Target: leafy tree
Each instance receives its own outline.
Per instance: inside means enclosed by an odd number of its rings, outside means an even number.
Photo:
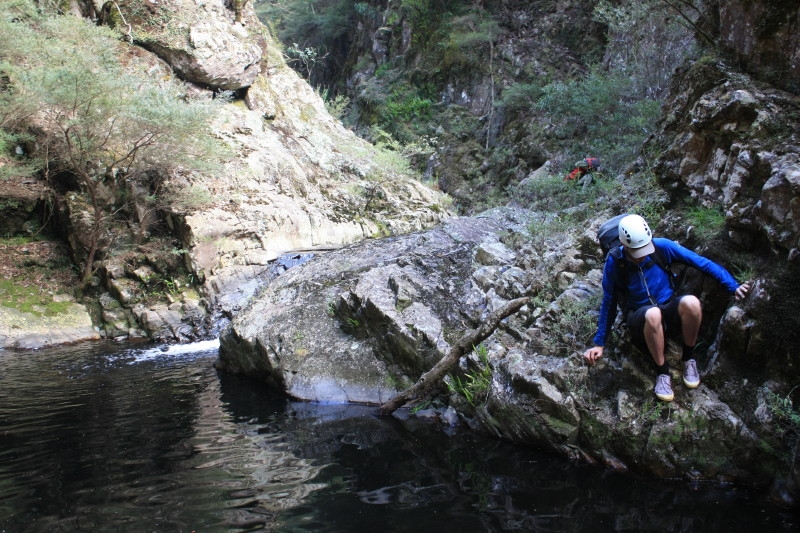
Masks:
[[[18,58],[12,54],[3,53],[12,46],[22,49],[29,47],[35,44],[25,32],[20,31],[20,25],[9,23],[13,20],[29,18],[36,15],[35,6],[27,0],[0,0],[0,155],[7,154],[15,149],[16,144],[26,138],[22,124],[36,112],[36,103],[21,97],[11,86],[11,80],[8,75],[8,70]],[[18,173],[22,170],[17,164],[10,168],[3,164],[0,168],[0,179],[6,179],[5,172],[11,172]],[[35,172],[36,164],[29,164],[27,173]]]
[[[34,128],[46,179],[77,182],[90,204],[89,234],[85,243],[84,283],[92,277],[96,256],[108,241],[107,228],[109,219],[115,212],[113,197],[121,195],[127,183],[142,182],[180,172],[208,171],[226,152],[207,132],[216,102],[188,99],[179,82],[148,79],[132,59],[124,69],[119,60],[126,44],[120,43],[113,31],[97,27],[82,19],[70,16],[42,17],[29,8],[30,3],[23,0],[0,0],[3,15],[16,8],[17,16],[4,16],[0,22],[0,72],[7,81],[4,87],[4,99],[0,101],[0,116],[10,117],[2,127]]]
[[[507,109],[518,112],[527,110],[534,107],[536,103],[542,95],[542,84],[534,82],[532,83],[521,82],[512,84],[504,89],[499,104]]]
[[[364,3],[351,0],[274,0],[256,3],[255,10],[261,20],[273,29],[279,39],[284,43],[291,43],[287,50],[288,62],[314,85],[319,86],[327,85],[330,78],[341,71],[349,50],[349,46],[358,18],[375,14]],[[318,63],[322,68],[314,70]]]

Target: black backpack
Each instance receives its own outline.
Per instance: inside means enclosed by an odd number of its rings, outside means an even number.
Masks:
[[[627,213],[623,213],[608,220],[601,225],[597,233],[597,238],[600,244],[603,254],[604,259],[611,250],[617,248],[621,245],[619,238],[618,226],[621,219],[628,215]]]
[[[618,291],[617,302],[623,308],[630,274],[628,267],[628,263],[625,259],[621,248],[622,244],[620,240],[618,227],[621,219],[629,214],[625,213],[616,216],[603,223],[598,230],[597,237],[603,253],[604,261],[609,254],[615,259],[617,268],[616,286]],[[671,265],[665,258],[662,250],[654,244],[654,252],[651,256],[655,264],[667,274],[673,291],[677,292],[679,284],[678,277],[671,269]]]

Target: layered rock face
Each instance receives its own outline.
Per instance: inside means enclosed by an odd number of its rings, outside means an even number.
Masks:
[[[728,211],[734,237],[747,247],[755,247],[755,242],[744,242],[756,235],[783,257],[796,256],[800,241],[800,212],[797,199],[800,162],[797,122],[800,115],[800,98],[737,73],[719,63],[710,61],[697,63],[676,78],[672,97],[667,104],[668,111],[656,142],[668,146],[657,161],[657,170],[663,183],[689,193],[704,205],[717,205]]]
[[[723,326],[717,343],[700,359],[704,383],[694,391],[680,386],[680,348],[672,344],[668,356],[675,373],[676,400],[668,406],[658,405],[652,396],[653,375],[649,358],[624,342],[615,344],[597,366],[587,367],[580,356],[596,319],[601,273],[595,267],[598,253],[594,234],[602,219],[595,219],[581,231],[563,234],[545,243],[525,242],[526,226],[543,215],[520,209],[498,209],[473,218],[453,218],[435,229],[394,238],[365,242],[319,257],[280,276],[235,317],[229,330],[221,336],[219,368],[255,377],[297,398],[320,402],[382,403],[408,386],[435,363],[463,334],[513,297],[533,296],[530,304],[505,321],[485,343],[488,365],[475,354],[463,358],[450,379],[450,391],[442,383],[439,392],[472,428],[520,443],[541,447],[567,456],[659,475],[704,479],[744,480],[763,485],[794,486],[793,446],[777,436],[778,421],[769,419],[769,395],[780,379],[753,371],[749,363],[719,350],[731,333]],[[763,287],[742,307],[728,303],[728,315],[748,316],[769,295]],[[487,389],[463,396],[456,380],[467,383],[488,368]],[[553,282],[563,289],[554,302],[539,297]],[[441,419],[453,421],[444,409]],[[720,289],[708,288],[720,297]]]
[[[234,12],[222,1],[199,4],[178,1],[165,7],[176,14],[166,33],[150,35],[143,46],[156,52],[183,79],[214,90],[246,89],[243,100],[226,106],[217,121],[218,135],[225,139],[239,156],[219,175],[194,185],[211,192],[215,201],[175,222],[189,251],[190,269],[203,281],[213,304],[230,313],[241,297],[251,294],[256,287],[250,282],[281,254],[288,251],[333,248],[368,237],[407,232],[431,226],[446,216],[442,196],[389,165],[381,166],[377,151],[345,128],[328,114],[320,97],[285,64],[278,47],[248,7],[244,12],[244,24],[236,22]],[[174,39],[174,31],[189,39]],[[187,67],[181,58],[192,58]],[[236,46],[225,44],[233,40]]]
[[[730,52],[745,69],[757,77],[768,80],[779,87],[800,95],[800,7],[796,3],[779,0],[766,0],[757,2],[749,0],[721,0],[719,4],[719,26],[720,42],[723,48]]]
[[[762,276],[761,284],[770,296],[757,309],[758,319],[731,314],[725,322],[740,331],[725,346],[728,355],[759,362],[762,370],[770,369],[782,375],[799,376],[793,354],[800,343],[796,314],[792,309],[800,300],[797,278],[800,249],[800,140],[797,135],[800,116],[800,98],[737,73],[716,62],[700,62],[676,78],[674,94],[668,105],[669,112],[654,143],[666,146],[656,163],[656,171],[675,198],[690,196],[700,205],[725,211],[727,236],[744,255],[729,257],[746,268],[759,269]]]
[[[231,101],[222,105],[212,133],[230,146],[233,156],[220,172],[211,175],[171,176],[162,187],[198,197],[191,208],[167,212],[167,222],[179,243],[186,269],[201,284],[200,291],[181,290],[163,304],[136,304],[137,289],[155,275],[168,277],[174,269],[164,255],[141,258],[142,265],[132,267],[124,257],[107,257],[99,264],[100,274],[109,292],[100,299],[101,332],[110,337],[143,336],[167,342],[192,340],[209,334],[217,316],[230,316],[269,274],[270,265],[285,252],[332,249],[367,238],[404,233],[430,227],[448,216],[444,195],[420,183],[400,157],[380,152],[359,138],[329,115],[320,96],[286,64],[279,48],[248,5],[238,15],[229,3],[219,0],[204,2],[173,0],[165,2],[117,2],[94,6],[102,23],[116,27],[131,44],[125,53],[148,65],[153,84],[161,77],[177,77],[187,84],[187,98],[212,98],[227,91]],[[85,247],[81,241],[92,233],[85,229],[91,220],[89,207],[80,196],[72,195],[58,202],[64,226],[72,229],[67,237],[76,255]],[[130,191],[132,197],[149,191]]]

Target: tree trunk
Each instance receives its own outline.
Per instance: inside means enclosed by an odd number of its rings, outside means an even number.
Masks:
[[[421,376],[417,382],[379,407],[377,413],[383,416],[390,415],[409,400],[427,395],[435,385],[457,362],[460,358],[493,333],[502,320],[516,312],[530,300],[527,296],[510,301],[487,318],[487,320],[476,329],[468,331],[449,351],[442,359],[427,372]]]
[[[234,11],[235,15],[235,22],[242,24],[243,22],[243,14],[245,7],[250,0],[233,0]]]

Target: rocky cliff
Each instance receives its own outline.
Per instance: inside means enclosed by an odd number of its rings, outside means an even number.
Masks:
[[[175,24],[188,39],[151,38],[142,44],[172,66],[178,76],[209,91],[232,88],[242,91],[242,98],[227,106],[218,120],[218,134],[227,140],[239,156],[211,182],[200,184],[212,193],[216,202],[182,218],[175,225],[188,249],[189,269],[199,276],[213,302],[229,312],[241,294],[256,288],[248,284],[283,252],[333,248],[365,238],[412,231],[433,225],[447,215],[442,196],[388,164],[372,146],[359,139],[328,114],[320,97],[286,65],[277,45],[249,8],[245,8],[243,22],[235,22],[235,14],[224,2],[210,3],[178,2],[163,8],[181,14]]]
[[[744,0],[723,0],[719,2],[719,38],[721,46],[749,73],[776,86],[796,94],[800,93],[800,37],[798,37],[798,26],[800,18],[800,7],[794,3],[777,0],[768,0],[755,2]]]
[[[653,164],[666,198],[667,214],[656,229],[755,282],[748,300],[738,305],[713,281],[689,272],[683,289],[700,295],[705,309],[700,365],[703,383],[694,391],[677,386],[675,403],[659,406],[652,397],[653,377],[649,359],[619,337],[600,367],[585,367],[580,354],[590,341],[599,295],[600,265],[595,233],[601,221],[642,201],[632,190],[617,194],[598,186],[594,198],[554,214],[535,208],[548,203],[537,195],[536,180],[527,180],[516,190],[517,208],[487,212],[479,217],[452,219],[436,229],[399,238],[355,246],[313,261],[276,280],[243,311],[221,338],[220,367],[259,377],[295,397],[318,401],[354,401],[378,404],[418,379],[465,331],[475,327],[490,312],[515,297],[531,296],[531,303],[505,322],[479,351],[462,359],[432,400],[444,422],[460,419],[474,428],[521,443],[534,444],[568,456],[662,476],[746,482],[770,488],[775,499],[794,505],[800,485],[797,414],[792,407],[799,374],[795,353],[800,343],[795,308],[800,302],[798,256],[798,103],[797,96],[729,68],[724,62],[705,59],[683,68],[675,78],[658,132],[649,140],[639,169]],[[723,229],[711,232],[691,215],[696,211],[721,213]],[[673,345],[667,356],[675,370],[679,369],[679,349]],[[425,408],[430,398],[419,398],[415,408]],[[633,166],[630,180],[644,180]]]
[[[166,250],[147,243],[132,254],[113,249],[132,245],[125,228],[108,228],[116,234],[102,252],[95,289],[100,306],[92,314],[101,334],[111,337],[142,336],[168,341],[183,341],[209,334],[219,316],[229,316],[268,274],[275,260],[284,253],[333,249],[362,239],[403,233],[428,227],[447,217],[446,197],[421,183],[397,155],[380,151],[357,137],[328,114],[321,98],[285,64],[280,48],[248,6],[239,15],[222,0],[200,3],[177,0],[165,3],[115,2],[103,5],[77,4],[74,9],[120,31],[123,42],[119,59],[132,56],[149,65],[150,82],[157,83],[159,78],[176,77],[185,83],[190,98],[211,98],[221,91],[231,91],[232,100],[221,107],[214,125],[214,135],[229,146],[234,156],[214,175],[171,175],[160,188],[197,196],[201,200],[181,207],[163,205],[158,214],[170,229]],[[13,203],[26,215],[4,234],[19,233],[48,206],[58,206],[57,219],[76,261],[82,261],[90,234],[86,227],[88,205],[69,193],[68,184],[12,177],[9,182],[40,193],[14,196]],[[16,330],[3,328],[2,346],[21,346]],[[153,192],[132,190],[106,193],[111,202],[127,193],[143,199]],[[169,293],[160,303],[143,295],[154,292]],[[169,291],[152,287],[153,279],[167,280]],[[152,216],[144,204],[135,208],[141,217]],[[39,336],[39,345],[57,341]]]
[[[285,65],[273,40],[247,8],[239,14],[222,2],[76,4],[76,9],[119,29],[129,48],[150,62],[155,76],[177,76],[187,83],[189,97],[208,98],[225,89],[235,94],[217,118],[215,132],[237,155],[220,173],[203,179],[171,176],[173,190],[202,190],[210,199],[189,210],[164,209],[163,217],[180,246],[178,255],[142,247],[133,256],[108,254],[100,260],[96,321],[104,335],[186,340],[206,331],[208,316],[218,311],[233,319],[221,338],[220,368],[254,376],[295,397],[317,401],[380,403],[418,378],[456,340],[503,303],[518,296],[531,297],[531,304],[506,321],[475,354],[463,358],[432,403],[449,424],[459,419],[478,430],[573,457],[654,474],[695,479],[742,480],[771,488],[775,497],[792,504],[798,492],[798,426],[792,401],[799,374],[796,362],[798,286],[798,101],[795,93],[737,71],[723,61],[705,58],[677,72],[660,127],[646,145],[648,155],[617,180],[596,184],[595,195],[552,212],[535,175],[513,187],[515,205],[470,218],[448,218],[440,196],[389,164],[382,153],[352,135],[328,115],[320,98]],[[651,163],[659,180],[655,213],[666,213],[656,230],[680,241],[756,282],[750,298],[736,305],[712,281],[690,273],[685,288],[700,295],[705,305],[704,345],[699,354],[703,384],[693,392],[678,387],[676,401],[667,407],[653,402],[650,362],[620,337],[599,366],[587,369],[579,355],[590,339],[598,302],[600,254],[594,232],[604,218],[643,203],[634,186]],[[18,194],[22,228],[45,198],[62,195],[59,214],[76,250],[86,212],[60,189],[44,187],[42,194]],[[163,302],[144,304],[136,295],[154,276],[185,267],[198,283],[194,291],[181,287]],[[290,269],[263,287],[281,253],[336,249]],[[692,209],[722,212],[723,229],[710,231],[690,216]],[[18,345],[20,327],[0,331],[7,346]],[[735,17],[722,17],[721,35],[734,35]],[[771,58],[769,45],[756,38],[762,59]],[[770,26],[769,39],[784,31]],[[797,22],[787,15],[781,29]],[[669,351],[675,369],[677,352]]]

